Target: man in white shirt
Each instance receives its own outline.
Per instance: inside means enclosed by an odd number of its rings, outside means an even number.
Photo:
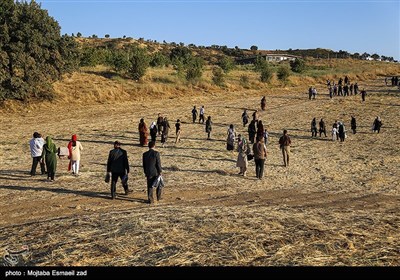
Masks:
[[[36,170],[38,163],[40,163],[41,173],[42,175],[46,173],[45,170],[45,164],[42,158],[43,145],[46,144],[44,140],[38,132],[34,132],[33,137],[30,141],[29,143],[30,145],[31,155],[33,159],[32,165],[30,173],[31,177],[36,175]]]
[[[204,106],[202,106],[199,111],[199,123],[202,122],[200,123],[204,123],[205,119],[204,120],[204,115],[205,111]]]

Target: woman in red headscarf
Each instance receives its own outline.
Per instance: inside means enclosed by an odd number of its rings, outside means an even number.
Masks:
[[[81,152],[83,149],[82,145],[81,145],[80,141],[77,141],[77,135],[75,134],[71,136],[73,137],[72,138],[68,145],[69,155],[68,157],[70,160],[68,168],[68,171],[70,171],[72,166],[72,174],[76,175],[77,176],[79,175],[79,171],[80,163]]]

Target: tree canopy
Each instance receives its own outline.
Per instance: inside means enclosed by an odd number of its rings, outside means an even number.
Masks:
[[[78,64],[79,56],[77,52],[75,41],[68,36],[60,36],[60,27],[56,20],[49,16],[46,10],[41,9],[40,5],[33,1],[29,3],[25,2],[15,2],[12,0],[2,0],[0,6],[0,100],[9,98],[13,99],[26,100],[32,96],[43,98],[52,99],[53,94],[52,83],[58,79],[60,79],[62,74],[68,71],[72,71]]]

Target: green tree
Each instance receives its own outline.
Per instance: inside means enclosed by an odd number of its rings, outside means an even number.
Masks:
[[[192,58],[192,51],[186,47],[178,46],[174,48],[173,48],[170,53],[170,60],[174,66],[178,61],[179,61],[184,64],[188,64],[188,63]]]
[[[186,70],[186,80],[192,82],[197,80],[201,78],[203,70],[204,62],[201,58],[197,57],[193,57],[188,63],[184,66]]]
[[[265,59],[265,58],[259,55],[257,55],[256,60],[254,64],[254,70],[257,72],[261,72],[264,68],[268,66],[268,62]]]
[[[250,48],[250,50],[254,51],[258,50],[258,47],[254,45],[253,44]]]
[[[218,65],[223,69],[226,74],[235,68],[235,63],[233,59],[225,56],[219,61]]]
[[[132,47],[130,50],[129,54],[129,58],[130,66],[128,70],[129,75],[135,80],[140,80],[145,74],[149,66],[150,58],[147,53],[146,50],[138,47]]]
[[[81,55],[80,66],[89,66],[93,67],[100,64],[102,60],[100,52],[96,48],[87,46],[81,50]]]
[[[128,70],[130,66],[130,62],[128,58],[128,53],[125,51],[121,50],[117,50],[113,52],[112,53],[112,57],[110,65],[117,73],[126,73]]]
[[[268,64],[265,64],[263,68],[261,69],[260,74],[260,78],[261,82],[265,83],[269,83],[271,80],[273,76],[273,72],[271,68]]]
[[[301,73],[304,72],[305,68],[305,64],[304,60],[296,58],[294,61],[290,61],[290,66],[292,71],[297,73]]]
[[[79,38],[83,36],[82,35],[79,31],[76,36]]]
[[[381,56],[375,53],[370,56],[375,60],[378,60],[380,57]]]
[[[215,84],[219,86],[223,86],[225,81],[224,78],[224,74],[222,68],[218,67],[214,67],[212,71],[213,75],[212,80],[214,83]]]
[[[110,38],[110,35],[109,34],[105,34],[105,38]]]
[[[168,62],[168,57],[165,56],[165,55],[160,52],[155,52],[151,57],[150,66],[153,67],[162,67],[168,65],[169,61]]]
[[[360,54],[357,52],[355,53],[351,56],[355,59],[360,59]]]
[[[290,75],[290,71],[288,67],[286,66],[283,66],[279,67],[277,71],[277,75],[278,79],[284,82],[288,82],[287,81]]]
[[[52,83],[61,77],[64,72],[73,70],[76,65],[77,53],[74,44],[69,36],[60,37],[60,27],[54,19],[48,15],[47,11],[41,9],[40,5],[33,1],[29,3],[25,2],[15,2],[12,0],[1,0],[0,6],[0,99],[12,98],[21,100],[25,100],[32,96],[40,98],[53,99],[53,92]]]

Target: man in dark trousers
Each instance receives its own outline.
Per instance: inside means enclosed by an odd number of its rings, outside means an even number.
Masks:
[[[192,110],[192,116],[193,122],[194,124],[197,118],[198,112],[196,108],[196,106],[194,106]]]
[[[147,152],[143,153],[143,167],[147,180],[148,202],[150,204],[154,203],[153,192],[153,186],[152,188],[153,183],[162,172],[160,156],[159,152],[154,150],[155,146],[155,142],[151,141],[148,145],[149,149]],[[157,201],[161,200],[162,196],[162,186],[158,185],[156,192],[157,197]]]
[[[361,92],[362,101],[364,102],[365,100],[366,92],[364,88]]]
[[[284,165],[286,168],[289,164],[289,160],[290,150],[291,140],[286,129],[283,132],[283,136],[280,137],[279,142],[280,148],[282,151]]]
[[[116,194],[116,185],[119,177],[121,180],[126,195],[132,191],[128,189],[127,181],[129,170],[129,164],[126,150],[121,149],[121,143],[118,141],[114,141],[114,149],[110,151],[107,163],[107,167],[108,177],[111,172],[111,198],[115,200]]]

